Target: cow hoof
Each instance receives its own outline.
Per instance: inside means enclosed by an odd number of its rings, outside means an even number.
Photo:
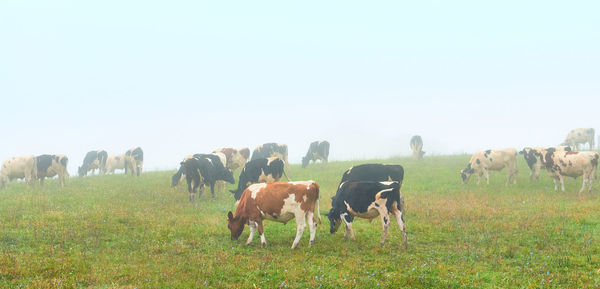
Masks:
[[[314,244],[314,240],[309,242],[309,246],[312,247]]]
[[[265,248],[266,246],[266,242],[262,242],[264,243],[261,243],[261,248]]]
[[[247,246],[251,244],[252,243],[249,241],[244,244]]]
[[[380,242],[380,246],[383,247],[385,243],[384,242]]]

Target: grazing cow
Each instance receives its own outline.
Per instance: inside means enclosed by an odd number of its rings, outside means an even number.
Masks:
[[[237,190],[230,190],[234,195],[235,200],[240,200],[242,194],[247,187],[254,183],[271,182],[278,182],[284,173],[284,162],[280,158],[274,157],[269,158],[264,158],[252,160],[246,164],[240,173]]]
[[[330,144],[328,141],[315,141],[310,144],[309,149],[306,155],[302,159],[302,168],[305,168],[311,161],[316,162],[316,160],[320,160],[324,163],[328,163],[328,159]]]
[[[521,151],[519,151],[519,154],[522,154],[527,164],[530,169],[530,181],[533,181],[533,177],[537,182],[539,179],[540,171],[543,165],[541,158],[541,152],[545,149],[538,147],[526,147]],[[571,148],[568,146],[557,146],[556,149],[562,151],[571,151]]]
[[[422,158],[425,153],[426,152],[422,151],[423,143],[421,136],[417,135],[416,135],[411,138],[410,142],[410,146],[413,152],[413,158],[418,159],[416,160],[422,159]]]
[[[383,246],[387,237],[390,224],[390,214],[394,216],[403,235],[404,244],[405,250],[407,247],[407,237],[406,228],[403,217],[404,211],[404,202],[400,191],[401,183],[395,182],[350,181],[342,183],[339,187],[335,195],[332,199],[332,207],[330,211],[327,215],[330,222],[330,233],[333,234],[337,231],[342,221],[345,225],[345,239],[349,235],[352,240],[356,239],[352,228],[352,224],[354,217],[364,218],[370,221],[379,216],[382,218],[383,231],[380,245]]]
[[[362,165],[354,166],[345,171],[342,177],[340,184],[344,182],[351,181],[372,181],[376,182],[385,181],[394,181],[398,182],[402,185],[404,174],[404,168],[400,165],[394,165],[372,164],[364,164]]]
[[[189,155],[183,158],[183,162],[191,158],[205,158],[210,159],[214,166],[216,170],[220,172],[228,169],[224,165],[226,158],[225,154],[219,153],[215,153],[211,154],[199,154]],[[185,176],[185,169],[183,165],[180,165],[180,169],[172,176],[172,182],[171,187],[177,186],[182,180]]]
[[[579,150],[579,145],[588,143],[590,147],[590,151],[594,149],[595,130],[592,128],[578,128],[569,132],[565,140],[561,145],[569,146],[575,149],[575,150]]]
[[[222,180],[234,184],[235,182],[232,172],[224,167],[217,156],[208,154],[209,155],[202,155],[198,154],[186,159],[181,163],[188,187],[189,197],[190,202],[194,201],[197,188],[202,184],[210,186],[212,198],[214,199],[214,188],[216,180]],[[201,190],[199,197],[202,193]]]
[[[581,188],[579,191],[579,195],[585,188],[588,184],[588,191],[591,192],[594,178],[595,180],[598,163],[600,156],[597,152],[585,152],[563,151],[559,151],[554,148],[549,148],[542,151],[542,161],[550,176],[554,181],[556,191],[558,190],[557,181],[559,181],[561,185],[561,189],[563,193],[565,192],[564,177],[571,177],[576,178],[583,175],[583,183]]]
[[[43,187],[45,177],[51,178],[58,175],[59,185],[64,188],[65,179],[69,177],[67,170],[68,160],[67,156],[63,155],[49,155],[45,154],[36,157],[37,178],[40,179],[40,183]]]
[[[127,174],[128,169],[131,170],[132,175],[138,176],[139,177],[140,176],[142,172],[144,156],[143,151],[140,147],[135,147],[137,148],[132,148],[126,151],[125,156],[126,156],[125,163],[125,174]]]
[[[226,157],[226,161],[225,166],[233,171],[239,168],[243,167],[249,158],[250,152],[248,148],[235,149],[231,148],[221,148],[212,152],[215,153],[223,153]]]
[[[243,231],[245,225],[250,225],[250,233],[246,245],[249,245],[252,241],[255,232],[257,229],[261,239],[261,247],[266,247],[266,242],[263,229],[263,220],[270,220],[280,222],[285,224],[292,219],[296,218],[297,231],[296,236],[291,248],[292,249],[296,248],[301,238],[308,221],[310,233],[310,246],[314,245],[314,240],[316,232],[317,219],[321,222],[319,211],[319,187],[317,183],[313,181],[302,181],[300,182],[282,182],[254,184],[248,187],[244,192],[236,209],[234,216],[230,210],[228,213],[228,227],[231,233],[231,240],[237,240]]]
[[[507,171],[507,179],[506,184],[507,186],[512,178],[515,185],[516,184],[518,172],[516,162],[516,158],[517,150],[510,148],[508,149],[488,150],[474,154],[471,159],[466,168],[461,171],[461,176],[463,184],[467,184],[471,175],[477,174],[478,178],[477,184],[480,185],[481,176],[484,175],[489,186],[489,171],[500,171],[506,167]]]
[[[105,168],[103,173],[107,173],[114,174],[115,170],[119,169],[120,170],[125,170],[126,166],[126,161],[125,163],[126,158],[125,154],[121,154],[119,155],[113,155],[109,156],[106,162]]]
[[[288,151],[288,146],[284,144],[270,143],[266,143],[256,147],[252,154],[251,160],[254,160],[262,158],[278,157],[282,159],[284,162],[286,168],[289,172]]]
[[[85,155],[82,166],[78,167],[78,173],[79,177],[86,176],[89,171],[92,171],[92,175],[95,169],[98,169],[98,174],[101,174],[105,169],[106,161],[108,156],[106,151],[102,150],[95,151],[90,151]]]
[[[0,170],[0,188],[4,188],[11,181],[15,179],[25,179],[28,185],[33,185],[33,181],[37,179],[37,158],[34,156],[26,156],[22,157],[14,157],[9,159],[4,162]]]

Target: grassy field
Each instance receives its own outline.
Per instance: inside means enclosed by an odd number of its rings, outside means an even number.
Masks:
[[[554,192],[552,182],[544,173],[539,183],[529,183],[528,169],[519,155],[519,184],[504,187],[505,173],[491,173],[491,184],[477,186],[473,178],[468,186],[460,183],[459,169],[465,168],[469,155],[428,157],[419,163],[407,158],[379,160],[384,163],[402,164],[406,171],[402,192],[405,196],[409,249],[403,250],[401,235],[394,220],[386,245],[380,248],[381,222],[378,218],[371,223],[360,218],[355,221],[356,242],[343,240],[343,230],[331,236],[326,214],[342,173],[351,165],[375,161],[353,161],[311,165],[306,169],[293,165],[290,173],[293,180],[313,179],[321,185],[321,211],[323,222],[318,228],[315,246],[309,249],[307,229],[297,250],[289,250],[296,231],[294,221],[286,225],[267,221],[264,228],[268,246],[263,250],[257,237],[252,245],[244,246],[249,231],[247,227],[238,241],[231,241],[226,222],[227,211],[233,210],[234,200],[229,192],[218,192],[216,200],[211,200],[209,191],[194,204],[190,204],[184,186],[169,188],[171,172],[149,172],[138,178],[120,175],[71,179],[63,190],[53,180],[44,187],[27,188],[23,183],[15,183],[0,192],[0,287],[62,288],[81,287],[104,288],[177,288],[204,287],[270,288],[279,287],[369,288],[382,287],[460,288],[600,288],[600,213],[599,186],[590,194],[576,195],[582,180],[567,179],[567,194]]]

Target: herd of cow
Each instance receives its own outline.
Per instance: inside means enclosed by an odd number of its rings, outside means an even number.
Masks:
[[[255,148],[251,158],[249,149],[222,148],[207,154],[195,154],[187,156],[180,162],[180,168],[172,177],[171,183],[173,187],[186,179],[190,202],[194,201],[199,187],[210,187],[213,199],[215,186],[219,182],[236,183],[232,171],[241,167],[237,188],[231,191],[236,201],[235,213],[228,212],[228,225],[232,239],[238,239],[247,224],[250,228],[250,233],[246,244],[250,244],[257,229],[260,236],[262,247],[266,245],[262,221],[271,220],[286,223],[292,219],[296,219],[297,233],[291,249],[297,246],[307,224],[310,231],[310,246],[314,243],[316,226],[321,220],[319,212],[319,185],[313,181],[290,181],[289,174],[288,149],[286,144],[267,143]],[[404,201],[400,190],[404,176],[404,168],[399,165],[364,164],[350,168],[343,174],[332,203],[332,209],[326,214],[330,222],[330,233],[334,234],[343,222],[345,229],[344,237],[355,239],[352,224],[354,217],[372,219],[381,217],[383,230],[380,245],[384,244],[390,224],[390,215],[394,216],[403,235],[404,246],[407,247],[406,227],[404,221]],[[575,129],[569,133],[564,143],[557,147],[539,148],[527,147],[520,151],[531,170],[530,179],[539,179],[540,169],[545,168],[554,182],[556,191],[560,182],[564,193],[564,177],[583,177],[583,184],[580,193],[587,187],[591,191],[600,156],[597,152],[573,151],[581,144],[589,144],[592,150],[594,146],[594,129]],[[44,178],[58,176],[59,184],[63,186],[68,175],[67,170],[68,158],[64,155],[39,155],[41,156],[14,157],[4,162],[0,171],[0,188],[6,186],[10,180],[23,178],[30,184],[38,178],[43,186]],[[478,175],[478,185],[483,175],[489,185],[489,171],[507,170],[507,186],[512,180],[516,185],[518,172],[516,163],[517,149],[498,149],[479,152],[473,155],[466,168],[461,171],[462,182],[466,184],[472,175]],[[140,176],[143,164],[143,150],[138,147],[128,150],[125,154],[108,156],[106,151],[89,151],[77,171],[80,177],[86,176],[88,172],[98,170],[98,174],[114,173],[117,168],[136,176]],[[312,161],[320,160],[325,164],[328,160],[330,144],[326,141],[317,141],[310,144],[308,152],[302,159],[303,169]],[[420,160],[423,156],[423,142],[420,136],[414,136],[410,142],[414,157]],[[279,182],[284,175],[288,182]]]

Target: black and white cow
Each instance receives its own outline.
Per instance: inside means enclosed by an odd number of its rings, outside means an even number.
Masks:
[[[398,182],[402,185],[404,174],[404,168],[400,165],[369,164],[364,164],[362,165],[354,166],[348,169],[343,175],[340,184],[344,182],[351,181],[373,181],[377,182],[386,181],[394,181]]]
[[[411,138],[410,143],[411,150],[413,151],[413,158],[418,159],[422,159],[425,153],[426,152],[422,151],[423,143],[421,136],[417,135],[416,135]]]
[[[328,141],[315,141],[310,144],[309,149],[306,155],[302,159],[302,168],[305,168],[311,161],[316,162],[316,160],[320,160],[324,163],[328,163],[328,159],[330,144]]]
[[[242,170],[239,177],[238,186],[237,190],[230,190],[234,195],[235,200],[240,200],[242,194],[247,187],[254,183],[271,182],[275,182],[279,181],[284,173],[284,163],[282,159],[275,157],[263,158],[253,160],[247,163]]]
[[[579,150],[580,144],[582,145],[589,144],[590,151],[594,149],[595,134],[595,130],[592,128],[577,128],[570,131],[565,140],[561,145],[570,146],[575,150]]]
[[[51,178],[58,175],[59,185],[64,188],[65,179],[69,177],[67,170],[68,160],[67,156],[63,155],[49,155],[45,154],[36,157],[37,161],[36,163],[37,169],[37,176],[40,181],[40,183],[43,187],[45,177]]]
[[[277,157],[283,160],[284,163],[287,170],[289,171],[288,152],[288,148],[286,144],[270,143],[266,143],[256,147],[253,152],[250,160],[254,160],[258,159],[263,158]]]
[[[519,154],[522,154],[527,164],[530,169],[530,181],[533,181],[534,177],[538,182],[541,169],[543,166],[542,156],[542,152],[546,150],[546,148],[538,147],[526,147],[521,151],[519,151]],[[561,151],[571,151],[571,148],[568,146],[557,146],[554,150]]]
[[[181,166],[185,175],[188,188],[190,202],[194,201],[196,192],[199,186],[202,184],[210,186],[212,198],[214,199],[214,187],[216,181],[221,180],[234,184],[235,180],[231,171],[225,168],[218,157],[213,155],[209,154],[207,155],[194,155],[194,157],[186,158],[181,164]],[[211,158],[214,156],[216,159]]]
[[[339,187],[335,195],[332,199],[332,207],[330,211],[327,215],[330,222],[330,233],[333,234],[337,231],[341,223],[345,223],[345,233],[343,237],[355,240],[355,236],[352,227],[352,223],[355,217],[363,218],[371,220],[380,216],[382,220],[383,230],[380,246],[383,246],[387,237],[390,224],[390,215],[394,216],[403,235],[404,247],[407,248],[407,234],[403,216],[404,212],[404,202],[400,191],[401,183],[397,182],[380,182],[358,181],[353,181],[349,182],[343,182]]]
[[[217,171],[220,172],[227,170],[232,171],[226,168],[224,164],[224,160],[226,160],[226,156],[221,153],[213,153],[211,154],[195,154],[184,157],[182,163],[191,158],[205,158],[210,159],[214,166]],[[183,165],[180,165],[180,169],[172,176],[172,180],[171,187],[176,187],[181,181],[184,176],[185,178],[185,169]],[[227,172],[222,172],[225,173]]]
[[[140,176],[142,172],[144,156],[143,151],[140,147],[138,147],[127,150],[125,154],[126,158],[125,161],[125,174],[127,174],[128,173],[128,169],[131,170],[132,175]]]
[[[107,152],[103,150],[98,150],[96,151],[90,151],[85,155],[82,166],[78,167],[78,175],[81,177],[86,176],[89,171],[92,171],[92,175],[95,169],[98,169],[98,175],[105,171],[105,167],[108,156]]]

